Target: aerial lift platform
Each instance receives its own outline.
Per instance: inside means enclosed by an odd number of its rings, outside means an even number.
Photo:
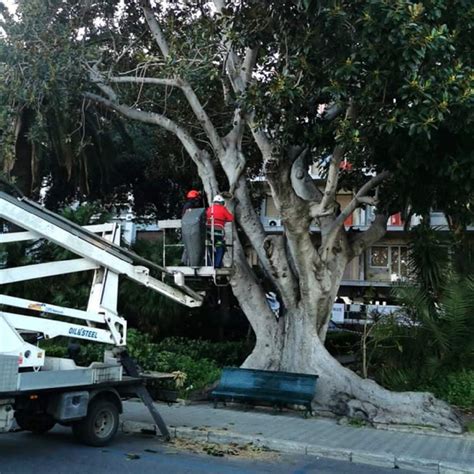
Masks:
[[[0,190],[0,220],[5,221],[4,232],[0,233],[0,244],[45,239],[71,252],[76,258],[17,267],[0,269],[0,432],[10,431],[14,420],[23,429],[38,433],[46,432],[58,423],[72,427],[74,433],[81,441],[94,446],[104,446],[117,432],[123,397],[138,396],[145,403],[162,435],[169,439],[168,429],[153,403],[137,367],[126,351],[127,321],[117,313],[118,282],[121,275],[188,307],[201,306],[204,297],[186,285],[182,274],[151,262],[120,246],[120,224],[101,224],[82,227],[73,223],[20,195],[15,196]],[[83,271],[94,271],[89,298],[86,310],[69,308],[1,293],[1,285]],[[87,367],[78,367],[72,359],[49,357],[37,343],[42,339],[52,339],[61,336],[84,341],[107,344],[114,349],[105,351],[103,362],[96,362]],[[151,276],[151,270],[161,275],[161,279]]]
[[[230,222],[224,227],[226,252],[224,256],[224,265],[220,268],[216,268],[214,264],[215,247],[214,228],[213,223],[207,226],[207,237],[204,243],[204,253],[202,262],[196,266],[187,265],[182,262],[178,265],[174,262],[169,262],[168,251],[174,248],[182,250],[185,248],[182,242],[177,242],[176,236],[182,229],[183,221],[179,219],[172,219],[170,220],[158,220],[158,227],[162,233],[162,257],[163,265],[169,273],[174,275],[177,282],[183,282],[187,280],[193,280],[202,283],[211,280],[215,286],[227,286],[232,275],[233,271],[233,263],[232,226]],[[175,235],[171,239],[167,238],[170,233]]]

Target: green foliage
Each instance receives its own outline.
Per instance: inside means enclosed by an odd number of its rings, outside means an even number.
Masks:
[[[443,285],[441,294],[435,305],[423,289],[412,287],[399,288],[397,292],[404,309],[401,315],[384,318],[374,330],[371,342],[374,347],[373,354],[374,362],[378,367],[377,376],[384,384],[397,389],[407,389],[434,378],[442,372],[474,367],[474,321],[472,317],[474,294],[474,279],[468,279],[463,281],[455,276],[449,276]]]
[[[178,354],[186,355],[196,360],[203,359],[213,360],[219,367],[230,366],[240,366],[254,347],[245,341],[214,342],[198,339],[198,340],[179,337],[172,337],[165,339],[158,343],[160,350]]]
[[[360,336],[358,333],[346,331],[342,331],[340,332],[329,332],[326,338],[325,345],[328,351],[333,355],[342,355],[353,354],[359,350],[360,340]]]
[[[69,200],[86,196],[106,202],[126,202],[130,191],[134,193],[134,204],[138,210],[150,212],[179,214],[179,209],[187,186],[197,186],[196,180],[188,171],[189,159],[183,158],[176,141],[140,124],[125,125],[114,114],[105,114],[94,106],[84,101],[83,93],[89,80],[89,65],[100,56],[114,55],[105,45],[111,37],[112,19],[120,6],[118,2],[101,1],[92,3],[63,0],[47,1],[33,0],[19,3],[15,17],[0,3],[0,167],[26,194],[38,197],[40,188],[47,183],[46,205],[53,208]],[[172,162],[164,161],[157,156],[157,149],[164,149]],[[127,27],[133,29],[132,22],[140,23],[134,15]]]
[[[440,374],[436,382],[427,388],[440,398],[445,400],[450,403],[459,407],[470,409],[474,408],[474,370],[465,370],[446,374]]]
[[[48,357],[68,358],[67,348],[67,344],[65,342],[61,344],[61,340],[56,340],[54,341],[42,341],[40,345],[47,353]],[[94,359],[97,360],[99,359]]]
[[[80,118],[66,112],[75,108],[85,76],[81,66],[84,50],[83,45],[72,41],[78,18],[73,19],[74,9],[56,9],[48,2],[35,0],[27,2],[20,2],[17,13],[21,21],[16,21],[3,6],[0,10],[0,28],[6,32],[0,43],[0,59],[2,79],[0,89],[0,103],[2,103],[0,119],[2,161],[6,170],[13,169],[20,180],[19,185],[29,193],[33,187],[39,187],[42,176],[38,175],[39,165],[48,161],[50,166],[55,163],[50,159],[57,159],[61,162],[62,175],[68,182],[78,164],[76,158],[81,135],[73,131],[78,128]],[[26,140],[35,145],[27,150],[21,144],[16,156],[13,151],[20,140]],[[45,147],[45,143],[51,143],[57,152],[51,155]],[[29,163],[32,176],[26,171]],[[52,32],[55,41],[50,41]]]
[[[459,275],[452,270],[444,240],[438,238],[436,231],[423,229],[415,233],[411,251],[411,261],[414,266],[412,275],[413,281],[394,288],[394,293],[403,308],[402,313],[381,319],[374,328],[370,342],[374,366],[375,377],[390,388],[400,390],[414,389],[430,387],[446,399],[453,400],[457,397],[470,397],[463,390],[472,390],[466,381],[471,380],[474,366],[474,278]]]
[[[130,354],[145,371],[172,372],[177,371],[184,372],[186,376],[185,384],[180,389],[180,395],[185,396],[192,391],[204,389],[219,379],[222,367],[240,365],[252,349],[244,342],[234,342],[214,343],[202,340],[194,340],[183,338],[169,338],[157,343],[148,335],[130,328],[128,332],[127,348]],[[86,366],[95,361],[103,360],[104,345],[89,343],[81,343],[81,350],[77,360],[78,364]],[[67,344],[66,339],[51,341],[43,341],[41,345],[50,357],[67,357]]]
[[[180,345],[167,344],[170,350],[164,350],[162,346],[158,343],[153,343],[148,335],[143,334],[131,329],[128,333],[128,340],[127,347],[131,356],[137,361],[144,370],[168,372],[180,371],[186,373],[186,379],[184,385],[181,389],[181,395],[185,396],[190,391],[203,389],[218,380],[220,376],[220,369],[218,364],[213,360],[201,357],[198,350],[190,350],[189,353],[179,351],[185,346],[182,341]]]
[[[451,242],[449,238],[440,232],[431,228],[427,223],[425,223],[414,228],[411,233],[408,268],[410,269],[410,279],[416,283],[424,290],[433,297],[437,295],[444,280],[447,271],[449,271],[451,265],[449,247]]]
[[[220,368],[226,365],[236,365],[242,362],[248,354],[248,348],[242,342],[213,343],[201,340],[192,340],[184,338],[168,338],[155,344],[149,336],[130,329],[128,335],[128,342],[127,346],[131,355],[147,370],[175,371],[180,370],[186,373],[188,378],[185,388],[201,389],[218,379],[220,372]]]
[[[247,45],[264,44],[267,52],[260,59],[262,80],[249,89],[246,99],[256,110],[259,121],[279,135],[280,143],[311,143],[323,159],[337,141],[347,147],[346,155],[355,168],[341,182],[354,184],[361,167],[392,170],[394,183],[384,188],[384,206],[404,210],[408,204],[419,214],[427,212],[434,200],[443,209],[473,217],[468,205],[473,196],[474,162],[470,136],[473,120],[472,97],[472,57],[474,14],[469,1],[449,2],[437,0],[422,3],[376,0],[352,0],[337,2],[238,2],[228,9],[226,20],[236,42]],[[356,105],[357,119],[350,123],[341,112],[335,119],[326,121],[314,111],[330,104],[344,108],[350,100]]]
[[[121,145],[132,142],[125,161],[117,162],[131,178],[121,175],[121,182],[134,189],[137,202],[167,203],[176,212],[176,197],[180,195],[178,182],[195,183],[189,157],[183,159],[179,142],[162,131],[157,133],[136,125],[120,129],[113,115],[88,104],[85,108],[81,99],[82,92],[100,92],[90,79],[88,66],[95,64],[109,76],[133,70],[150,77],[170,78],[178,75],[189,81],[221,137],[229,132],[235,107],[254,111],[256,121],[267,128],[282,151],[294,143],[311,149],[311,159],[326,170],[326,157],[336,143],[345,145],[346,155],[353,165],[352,173],[344,173],[340,186],[354,186],[365,178],[364,170],[391,170],[394,180],[382,190],[383,207],[393,212],[409,208],[423,215],[435,202],[464,227],[472,215],[474,173],[471,137],[473,119],[472,90],[473,9],[469,0],[434,0],[418,3],[402,1],[370,0],[267,2],[231,1],[219,16],[204,2],[156,4],[154,12],[169,42],[170,56],[163,59],[144,22],[140,1],[78,3],[68,0],[20,2],[18,20],[3,11],[1,24],[7,34],[0,41],[0,61],[5,82],[0,89],[0,101],[7,113],[3,120],[5,146],[13,162],[13,126],[20,109],[28,113],[27,141],[35,144],[35,152],[46,145],[55,150],[46,161],[30,156],[28,165],[42,163],[41,177],[48,176],[59,160],[68,184],[71,173],[83,177],[78,180],[84,193],[107,187],[108,166],[120,153]],[[189,130],[203,148],[212,153],[206,136],[179,88],[154,87],[113,83],[122,104],[133,104],[140,109],[164,114]],[[257,62],[258,73],[244,95],[233,91],[222,74],[225,58],[221,51],[223,34],[239,56],[249,47],[259,47]],[[262,169],[261,157],[251,139],[242,141],[249,175]],[[356,106],[356,119],[350,123],[343,115],[350,101]],[[328,107],[337,112],[330,119],[321,110]],[[90,141],[95,156],[83,154]],[[53,172],[56,186],[60,174]],[[97,186],[84,186],[84,182],[94,182]]]

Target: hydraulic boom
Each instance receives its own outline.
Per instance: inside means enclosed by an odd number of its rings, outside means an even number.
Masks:
[[[190,307],[201,306],[204,297],[182,284],[183,278],[177,278],[166,269],[127,250],[120,247],[120,224],[104,224],[81,227],[45,209],[24,197],[16,197],[0,191],[0,218],[24,230],[0,233],[0,244],[41,239],[50,241],[75,254],[78,258],[0,269],[0,285],[90,270],[95,271],[87,307],[84,311],[2,294],[0,288],[0,305],[13,309],[0,311],[0,355],[18,355],[21,367],[31,367],[37,370],[44,365],[45,357],[44,351],[25,340],[30,333],[40,334],[47,339],[63,336],[119,346],[126,345],[127,321],[117,314],[118,277],[122,275],[175,301]],[[159,271],[165,277],[175,277],[176,283],[166,283],[150,275],[151,269]],[[28,310],[28,314],[22,314],[22,310]]]

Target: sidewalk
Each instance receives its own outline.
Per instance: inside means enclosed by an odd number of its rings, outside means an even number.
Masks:
[[[304,454],[379,466],[442,474],[474,473],[474,436],[448,436],[410,433],[361,427],[343,426],[332,420],[321,418],[305,418],[300,414],[289,412],[274,415],[262,409],[249,409],[239,406],[225,407],[214,409],[211,404],[196,403],[191,405],[183,405],[177,404],[170,407],[163,404],[157,404],[157,408],[167,424],[173,436],[183,437],[216,443],[254,443],[280,452],[296,454]],[[139,431],[143,429],[156,431],[148,411],[141,403],[131,401],[124,403],[124,409],[122,429],[126,431]]]

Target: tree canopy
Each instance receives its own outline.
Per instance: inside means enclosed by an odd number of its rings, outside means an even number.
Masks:
[[[89,183],[82,136],[88,129],[77,121],[90,112],[109,134],[121,118],[150,129],[158,138],[153,154],[160,164],[168,162],[173,170],[180,152],[185,154],[209,199],[223,191],[236,216],[231,287],[256,334],[256,348],[245,362],[245,366],[320,374],[322,384],[316,400],[323,408],[380,423],[422,423],[459,431],[459,420],[451,410],[427,394],[392,394],[346,370],[329,356],[323,345],[333,304],[347,264],[380,239],[385,233],[388,215],[397,212],[427,214],[433,205],[445,210],[461,228],[472,219],[474,164],[471,139],[473,118],[472,55],[474,8],[469,0],[284,0],[231,0],[159,2],[148,0],[120,1],[21,0],[15,18],[3,12],[0,62],[5,80],[0,93],[0,102],[6,105],[1,117],[3,159],[6,172],[13,175],[20,156],[14,129],[23,113],[32,113],[30,131],[24,135],[30,151],[25,161],[36,171],[36,149],[47,147],[58,164],[66,183],[76,176]],[[266,235],[252,200],[252,179],[258,175],[267,182],[283,223],[283,235]],[[267,304],[261,279],[246,257],[250,248],[258,258],[259,266],[283,305],[277,320]],[[376,217],[362,233],[346,229],[343,222],[358,208],[376,207]],[[342,209],[335,198],[341,189],[353,192],[349,203]],[[324,180],[322,190],[307,173],[310,165],[316,166]],[[43,177],[54,168],[51,164],[33,176]],[[116,155],[102,154],[110,167]],[[54,139],[60,132],[64,140]]]
[[[100,70],[108,76],[121,75],[120,83],[114,84],[123,103],[137,102],[143,110],[160,110],[190,129],[204,146],[208,137],[198,128],[180,89],[163,83],[160,89],[126,79],[130,76],[185,77],[206,107],[207,114],[220,134],[227,134],[236,102],[254,113],[254,122],[269,129],[281,148],[306,145],[311,151],[309,159],[322,164],[336,143],[347,148],[344,157],[352,163],[352,171],[341,183],[360,182],[367,170],[391,170],[393,179],[384,201],[392,209],[426,213],[434,203],[465,223],[473,193],[474,171],[471,137],[472,125],[472,7],[470,1],[374,1],[328,2],[302,1],[229,3],[218,17],[212,4],[203,2],[177,2],[166,6],[154,5],[165,35],[170,34],[170,56],[164,59],[152,37],[145,34],[139,2],[80,2],[60,0],[45,2],[20,0],[16,18],[2,10],[4,36],[0,44],[2,71],[2,157],[4,169],[20,177],[29,169],[32,189],[39,186],[38,181],[54,172],[57,184],[72,181],[84,194],[103,189],[110,191],[121,179],[111,179],[112,169],[132,166],[129,157],[120,158],[130,139],[114,118],[106,113],[99,118],[94,107],[83,101],[83,91],[91,88],[88,67],[100,60]],[[225,46],[220,39],[223,30],[239,54],[247,47],[259,47],[252,84],[244,91],[235,91],[223,73]],[[247,139],[246,154],[256,157],[253,172],[261,170],[253,145]],[[348,120],[343,112],[349,100],[354,102],[355,118]],[[154,154],[170,154],[170,150],[155,144]],[[131,150],[131,154],[141,155],[142,150]],[[162,143],[170,139],[162,134]]]

